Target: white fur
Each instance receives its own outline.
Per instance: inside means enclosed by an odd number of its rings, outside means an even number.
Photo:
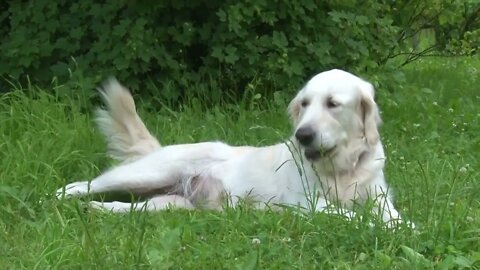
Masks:
[[[293,136],[290,140],[268,147],[237,147],[218,142],[173,145],[160,147],[156,139],[152,137],[135,111],[133,100],[128,91],[112,79],[104,87],[104,98],[109,110],[100,112],[97,121],[109,144],[111,154],[118,159],[129,161],[102,174],[91,181],[75,182],[57,190],[57,197],[83,196],[92,193],[119,191],[142,193],[161,189],[165,194],[159,194],[141,206],[147,210],[162,210],[168,204],[182,208],[205,207],[220,210],[226,199],[234,206],[240,198],[250,198],[259,207],[282,205],[291,205],[314,211],[325,211],[330,201],[351,209],[354,201],[361,203],[370,197],[376,201],[384,222],[400,221],[400,216],[392,204],[383,172],[385,158],[377,127],[380,121],[373,95],[374,91],[371,84],[349,73],[339,70],[332,70],[318,74],[312,78],[291,102],[289,109],[296,131],[305,126],[316,132],[313,141],[305,147]],[[105,203],[92,201],[92,205],[118,212],[130,211],[132,204],[119,202]],[[306,150],[321,153],[319,158],[307,159]]]

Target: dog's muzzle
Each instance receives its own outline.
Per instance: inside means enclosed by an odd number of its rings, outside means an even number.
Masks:
[[[299,128],[296,132],[295,136],[299,143],[305,148],[304,152],[306,158],[313,161],[331,154],[335,151],[335,146],[328,149],[313,147],[312,143],[315,139],[316,135],[317,135],[314,129],[308,126]]]

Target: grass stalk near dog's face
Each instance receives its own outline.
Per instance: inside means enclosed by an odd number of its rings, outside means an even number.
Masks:
[[[41,90],[33,89],[11,92],[0,97],[0,266],[12,269],[132,268],[239,269],[294,269],[331,268],[402,269],[480,267],[480,183],[479,179],[480,127],[480,58],[459,59],[425,59],[405,67],[406,83],[377,89],[377,99],[384,121],[381,132],[387,155],[386,175],[397,208],[405,218],[417,224],[416,232],[403,227],[393,231],[370,225],[368,219],[347,221],[343,218],[324,214],[300,215],[289,209],[279,212],[254,210],[247,205],[221,212],[172,210],[156,213],[135,213],[119,215],[87,210],[81,200],[55,200],[54,191],[67,182],[93,178],[112,164],[105,156],[105,144],[92,122],[91,111],[79,108],[79,102],[46,94]],[[144,98],[138,105],[142,117],[163,144],[182,143],[221,139],[235,145],[266,145],[288,139],[292,133],[285,107],[295,91],[277,95],[273,101],[256,96],[237,105],[227,104],[215,106],[205,110],[198,99],[192,99],[178,111],[167,107],[155,108]]]

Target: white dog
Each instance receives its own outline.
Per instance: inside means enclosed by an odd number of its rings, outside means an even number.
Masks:
[[[376,204],[375,210],[385,222],[402,220],[391,202],[383,172],[385,158],[377,127],[380,121],[377,105],[374,101],[374,89],[371,84],[347,72],[339,70],[330,70],[314,76],[290,103],[289,110],[295,129],[294,136],[286,142],[267,147],[231,146],[221,142],[210,142],[162,146],[149,132],[137,114],[130,92],[113,79],[105,84],[102,93],[109,111],[99,110],[97,120],[100,128],[107,138],[111,156],[125,162],[90,181],[75,182],[57,190],[58,198],[116,191],[127,191],[135,194],[159,192],[148,201],[135,204],[120,202],[108,202],[90,201],[92,206],[118,212],[124,212],[132,209],[159,210],[172,206],[190,209],[200,207],[221,209],[226,199],[234,206],[241,197],[251,199],[257,207],[275,207],[281,205],[289,205],[312,211],[324,211],[329,209],[330,201],[347,208],[352,208],[354,201],[360,203],[372,198]]]

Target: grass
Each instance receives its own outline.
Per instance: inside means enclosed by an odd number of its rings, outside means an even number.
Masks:
[[[257,211],[243,206],[223,212],[170,210],[158,213],[133,213],[122,215],[91,211],[79,200],[58,201],[54,197],[54,191],[69,181],[93,178],[112,164],[105,156],[105,144],[91,122],[90,106],[74,100],[50,95],[33,87],[4,94],[0,99],[0,266],[5,269],[140,269],[144,268],[161,269],[260,269],[333,269],[421,269],[480,268],[480,195],[479,166],[480,138],[478,134],[480,115],[479,110],[480,58],[424,59],[404,68],[406,79],[403,84],[393,85],[385,78],[387,87],[377,89],[377,97],[384,121],[381,131],[388,158],[386,172],[388,180],[395,193],[395,204],[404,216],[416,223],[418,228],[414,231],[404,228],[392,231],[357,221],[350,222],[323,214],[300,216],[288,210],[284,212]],[[272,101],[256,96],[240,104],[224,104],[205,109],[193,98],[178,111],[167,107],[155,108],[145,99],[140,102],[141,113],[148,125],[164,144],[220,139],[236,145],[244,144],[263,145],[274,143],[288,137],[291,130],[285,112],[291,94],[280,94]]]

